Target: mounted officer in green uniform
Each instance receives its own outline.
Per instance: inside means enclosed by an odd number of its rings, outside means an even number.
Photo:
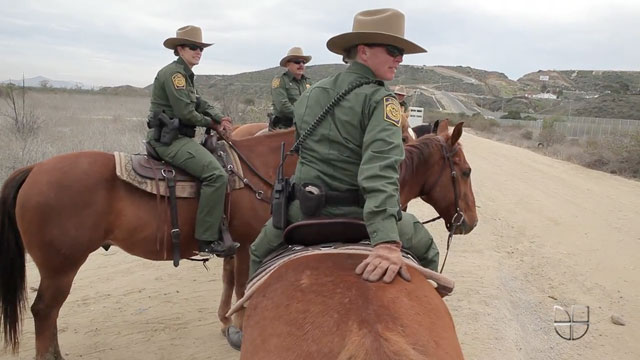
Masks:
[[[346,70],[316,83],[302,95],[295,105],[295,117],[296,139],[301,136],[336,97],[348,88],[356,87],[334,107],[301,146],[294,178],[295,193],[312,192],[325,194],[323,206],[316,210],[297,195],[288,208],[288,222],[293,223],[314,217],[346,217],[363,219],[374,249],[370,255],[354,271],[366,280],[391,282],[398,272],[406,281],[411,280],[401,255],[401,248],[405,248],[414,254],[424,267],[437,271],[439,252],[430,234],[415,216],[401,211],[399,201],[399,165],[405,156],[400,127],[402,112],[399,102],[392,92],[383,82],[393,79],[404,54],[423,53],[425,49],[404,38],[405,15],[396,9],[376,9],[361,12],[355,15],[352,31],[331,38],[326,44],[329,50],[342,56],[349,65]],[[250,271],[252,275],[269,254],[283,245],[283,230],[275,228],[273,217],[265,225],[250,249],[251,258]]]
[[[287,71],[273,79],[271,85],[273,116],[269,123],[269,130],[290,128],[293,124],[294,110],[294,105],[304,91],[311,86],[311,82],[309,78],[304,75],[305,65],[311,61],[312,57],[309,55],[304,55],[303,50],[299,47],[293,47],[288,52],[286,56],[281,59],[280,66],[287,68]]]
[[[400,104],[403,113],[406,114],[408,113],[409,109],[405,99],[407,94],[405,86],[399,85],[394,88],[394,93]]]
[[[194,140],[197,126],[215,129],[224,134],[231,134],[231,120],[199,96],[194,85],[194,75],[192,68],[199,63],[204,49],[213,44],[203,42],[201,28],[189,25],[179,28],[176,32],[176,36],[164,40],[164,46],[173,51],[178,58],[160,70],[155,78],[152,89],[149,122],[150,130],[147,135],[147,140],[163,160],[172,165],[184,170],[201,181],[201,186],[196,219],[195,237],[198,241],[199,255],[203,256],[220,255],[230,255],[238,244],[233,244],[234,249],[226,249],[220,236],[220,226],[223,215],[228,176],[224,169],[210,152]]]

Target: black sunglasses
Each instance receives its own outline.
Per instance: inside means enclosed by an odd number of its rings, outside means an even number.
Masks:
[[[394,58],[400,56],[404,55],[405,51],[405,50],[399,47],[393,45],[383,44],[365,44],[365,46],[372,47],[384,47],[388,55]]]
[[[200,50],[201,52],[205,49],[203,47],[193,44],[182,44],[178,46],[186,47],[192,51]]]
[[[306,62],[305,61],[300,59],[295,59],[297,60],[291,60],[291,62],[298,65],[302,64],[306,64]]]

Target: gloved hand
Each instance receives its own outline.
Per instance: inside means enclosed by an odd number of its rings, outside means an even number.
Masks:
[[[362,274],[362,278],[367,281],[376,282],[382,278],[383,282],[388,283],[392,282],[398,272],[405,281],[410,281],[411,279],[407,266],[404,262],[401,253],[401,244],[398,242],[387,242],[378,244],[374,247],[373,251],[363,262],[359,264],[355,271],[358,275]]]

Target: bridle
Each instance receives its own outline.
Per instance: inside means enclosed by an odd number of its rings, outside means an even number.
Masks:
[[[459,145],[455,145],[450,152],[445,141],[438,137],[440,143],[444,161],[448,164],[452,181],[453,187],[455,207],[456,211],[452,218],[450,223],[446,224],[447,228],[449,228],[445,257],[441,266],[440,273],[443,271],[447,258],[452,240],[457,227],[461,225],[464,221],[464,215],[460,209],[459,204],[459,195],[457,173],[454,167],[453,157],[457,152],[459,148]],[[446,166],[442,166],[440,174],[430,186],[426,188],[430,193],[435,190],[435,185],[439,182],[445,171]],[[429,220],[421,222],[423,224],[427,224],[442,218],[442,216],[438,216]]]

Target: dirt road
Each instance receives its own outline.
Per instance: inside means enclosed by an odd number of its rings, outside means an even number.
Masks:
[[[538,155],[530,151],[494,142],[465,133],[462,139],[470,163],[480,222],[472,234],[454,239],[444,274],[456,279],[456,291],[447,300],[467,359],[640,359],[640,220],[640,183],[593,171]],[[170,263],[155,263],[132,257],[117,249],[93,253],[77,276],[70,296],[60,313],[59,334],[62,351],[70,359],[123,359],[136,360],[189,359],[238,359],[238,353],[228,347],[220,334],[215,312],[220,294],[220,261],[213,260],[208,273],[199,264],[184,262],[175,270]],[[583,339],[571,342],[563,340],[555,334],[553,326],[553,305],[567,306],[581,303],[591,307],[591,328]],[[27,314],[19,359],[32,359],[34,355],[34,332],[32,318]],[[423,219],[431,217],[433,210],[415,201],[409,209]],[[429,225],[443,252],[446,234],[441,223]],[[29,287],[37,287],[39,279],[34,263],[27,263]],[[612,313],[623,316],[627,326],[614,325],[610,320]],[[1,359],[15,359],[2,354]]]

